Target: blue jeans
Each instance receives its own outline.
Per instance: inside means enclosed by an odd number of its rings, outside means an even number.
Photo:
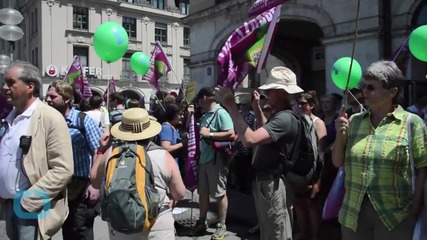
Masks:
[[[6,233],[9,239],[18,240],[37,240],[38,224],[38,219],[22,219],[17,216],[13,208],[13,200],[10,199],[5,201],[4,208],[6,227]]]

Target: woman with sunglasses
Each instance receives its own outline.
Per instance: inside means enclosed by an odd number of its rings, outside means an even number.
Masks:
[[[321,218],[318,210],[316,196],[320,188],[320,177],[321,167],[319,167],[319,181],[313,184],[304,186],[296,190],[296,199],[294,203],[295,212],[296,212],[300,235],[299,239],[309,239],[304,236],[308,231],[306,224],[306,212],[307,210],[312,232],[311,240],[315,240],[319,239],[319,235],[321,222]],[[318,117],[314,115],[313,111],[317,105],[316,95],[315,91],[309,91],[309,92],[301,94],[297,101],[299,108],[299,112],[308,116],[313,120],[319,146],[321,157],[326,143],[326,135],[327,133],[325,123]]]
[[[395,63],[390,61],[378,61],[369,66],[363,76],[362,86],[365,103],[370,109],[362,113],[355,114],[349,119],[344,115],[337,119],[336,124],[337,134],[333,149],[333,163],[338,167],[344,166],[345,172],[345,194],[342,207],[339,215],[339,220],[342,226],[342,235],[344,240],[411,240],[418,215],[422,206],[423,184],[427,171],[427,132],[423,120],[414,113],[408,121],[409,112],[405,111],[397,102],[401,88],[398,83],[405,79]],[[413,157],[416,179],[414,185],[412,181],[413,174],[409,148]],[[411,134],[408,134],[407,120],[410,127]]]

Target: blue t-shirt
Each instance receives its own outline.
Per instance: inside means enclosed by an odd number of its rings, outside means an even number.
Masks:
[[[171,145],[175,145],[181,142],[180,134],[179,134],[177,130],[170,125],[168,124],[162,124],[162,128],[160,134],[159,133],[160,139],[160,143],[163,141],[169,141]],[[178,153],[182,152],[181,151],[181,149],[179,149],[171,153],[174,157],[177,163],[178,163],[180,157]]]

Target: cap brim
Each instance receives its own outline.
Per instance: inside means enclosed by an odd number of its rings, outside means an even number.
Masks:
[[[150,124],[149,128],[146,129],[139,133],[132,133],[131,131],[127,130],[126,130],[122,127],[122,123],[120,122],[113,125],[110,131],[113,137],[120,140],[127,141],[135,141],[149,139],[155,136],[160,133],[161,129],[161,127],[160,123],[156,122],[157,121],[150,120]]]
[[[270,84],[265,84],[259,87],[260,90],[278,89],[286,90],[285,91],[290,94],[294,94],[303,92],[305,91],[298,86],[296,85],[285,85],[272,83]]]

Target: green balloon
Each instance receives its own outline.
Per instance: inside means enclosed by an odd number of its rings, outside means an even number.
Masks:
[[[110,63],[119,60],[126,52],[128,48],[128,36],[126,30],[119,23],[113,22],[107,22],[100,25],[95,32],[93,40],[94,48],[97,55],[104,61]]]
[[[421,61],[427,62],[427,25],[424,25],[417,28],[411,33],[409,41],[409,47],[411,54]]]
[[[145,75],[148,71],[150,67],[151,63],[149,58],[145,53],[141,52],[135,52],[131,57],[130,61],[131,67],[137,74],[141,75]]]
[[[350,70],[351,58],[349,57],[344,57],[339,59],[333,64],[331,72],[331,76],[333,81],[337,87],[343,90],[346,90],[347,81]],[[362,70],[360,64],[354,59],[353,63],[350,76],[348,87],[348,89],[351,89],[357,86],[361,80],[362,76]]]

